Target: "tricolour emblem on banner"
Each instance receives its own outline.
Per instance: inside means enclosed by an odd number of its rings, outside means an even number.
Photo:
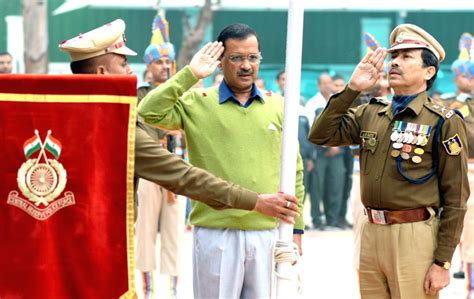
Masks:
[[[49,129],[46,138],[43,143],[37,129],[34,136],[25,141],[23,148],[24,153],[27,160],[22,164],[17,173],[17,181],[19,189],[26,199],[20,197],[18,191],[11,191],[8,198],[7,203],[16,206],[38,220],[45,220],[61,209],[71,205],[75,204],[74,196],[72,192],[65,192],[64,197],[57,199],[64,190],[66,185],[67,179],[66,171],[62,164],[58,161],[62,148],[60,141],[53,137]],[[48,159],[46,152],[47,151],[56,158],[54,159]],[[36,154],[36,158],[30,158]]]

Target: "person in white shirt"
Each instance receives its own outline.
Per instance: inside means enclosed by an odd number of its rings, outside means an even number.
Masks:
[[[305,106],[307,111],[307,114],[310,118],[310,123],[313,123],[314,118],[316,110],[320,108],[324,108],[331,95],[333,92],[333,81],[331,77],[328,73],[322,73],[319,77],[317,84],[319,91],[317,94],[307,101]]]

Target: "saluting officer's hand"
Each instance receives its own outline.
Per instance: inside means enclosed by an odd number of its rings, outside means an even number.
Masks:
[[[291,195],[281,193],[275,194],[259,194],[254,210],[260,213],[270,216],[278,218],[288,223],[293,224],[295,223],[294,218],[295,217],[299,216],[299,212],[297,204],[297,198]]]
[[[189,65],[191,69],[195,76],[201,79],[205,78],[212,74],[216,68],[220,63],[219,57],[220,58],[224,50],[224,48],[221,42],[216,42],[207,43],[201,50],[194,55]]]
[[[367,90],[374,86],[378,80],[383,69],[384,60],[387,54],[386,50],[382,48],[377,48],[375,51],[367,53],[366,55],[357,66],[353,73],[348,85],[352,90],[361,91]]]

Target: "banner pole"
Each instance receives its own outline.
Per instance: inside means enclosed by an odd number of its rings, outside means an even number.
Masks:
[[[298,111],[300,95],[303,27],[304,13],[304,8],[301,0],[289,0],[286,54],[286,63],[285,67],[286,81],[284,93],[285,97],[282,148],[282,165],[280,181],[280,188],[282,192],[295,195],[296,168],[298,125]],[[297,292],[296,269],[288,262],[276,263],[276,270],[277,274],[276,283],[276,298],[280,299],[297,298]],[[293,225],[282,222],[280,222],[279,229],[279,239],[283,241],[291,244],[293,237]]]

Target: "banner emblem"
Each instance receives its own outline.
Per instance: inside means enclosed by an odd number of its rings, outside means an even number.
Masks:
[[[26,200],[18,196],[18,192],[13,191],[9,193],[8,203],[22,209],[33,217],[39,220],[45,220],[64,207],[75,204],[73,192],[65,192],[65,197],[57,200],[56,204],[49,205],[64,191],[67,181],[67,174],[62,164],[57,161],[61,153],[62,147],[61,143],[51,135],[51,130],[48,131],[45,141],[41,141],[38,130],[35,130],[34,136],[25,141],[23,148],[27,161],[22,164],[17,173],[17,182],[21,193],[28,199]],[[47,159],[46,151],[52,154],[57,159]],[[40,152],[36,158],[29,158],[37,152]]]

